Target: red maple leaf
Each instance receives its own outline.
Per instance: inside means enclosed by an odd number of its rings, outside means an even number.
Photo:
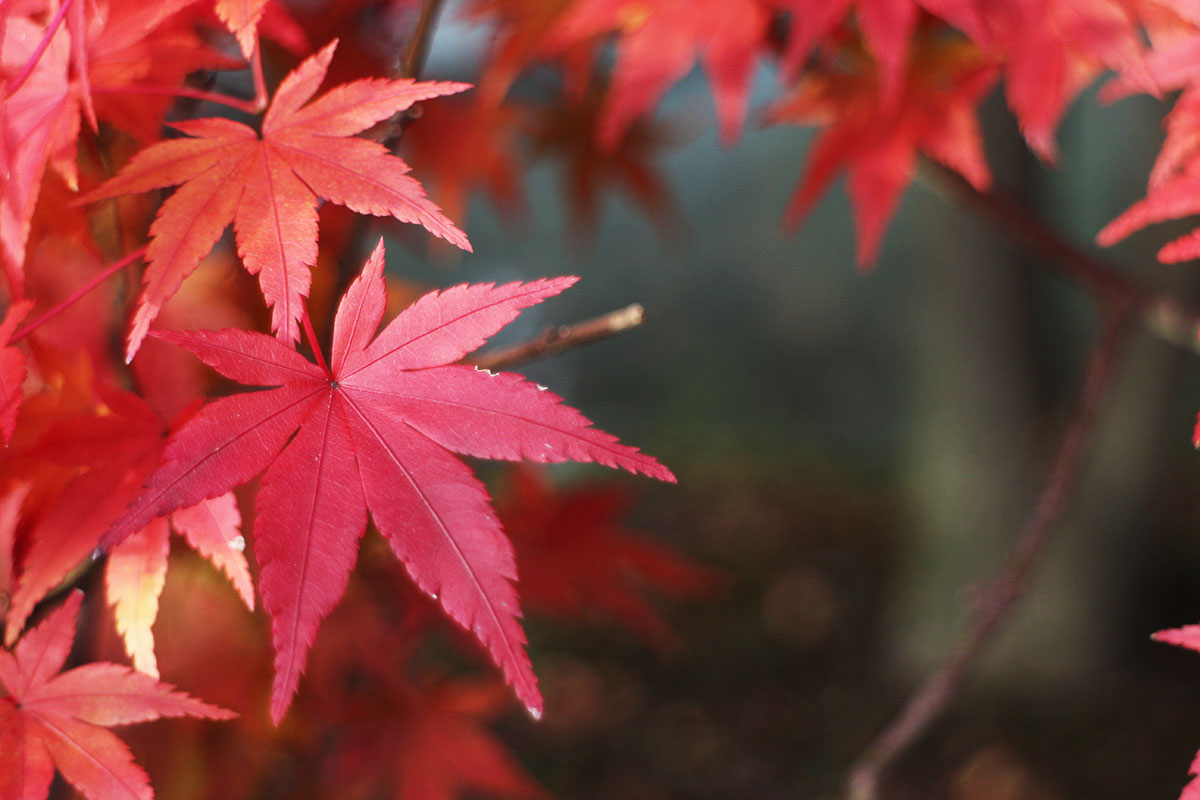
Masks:
[[[699,56],[712,87],[722,141],[730,144],[737,139],[745,116],[754,62],[767,29],[768,15],[760,0],[579,0],[561,17],[544,42],[547,53],[557,53],[608,32],[618,31],[617,57],[605,112],[597,134],[601,146],[610,150],[617,146],[632,122],[655,106],[671,85],[686,75]]]
[[[550,797],[525,771],[486,722],[506,709],[511,701],[499,682],[448,681],[418,690],[410,687],[400,695],[406,701],[345,731],[334,766],[339,796],[376,797],[380,777],[386,778],[396,800],[456,800],[469,791],[469,796],[540,799]],[[361,787],[359,792],[347,791],[347,787]]]
[[[9,608],[13,589],[14,569],[14,554],[15,536],[22,506],[32,485],[25,483],[20,483],[8,489],[0,499],[0,623],[5,619]]]
[[[207,67],[231,66],[229,61],[207,45],[178,19],[177,13],[195,0],[173,0],[151,3],[115,2],[74,0],[66,9],[65,24],[55,27],[40,20],[50,15],[50,4],[31,3],[21,9],[22,15],[8,19],[0,41],[0,71],[5,79],[19,84],[2,88],[4,113],[0,120],[4,162],[8,175],[0,201],[0,242],[15,294],[22,292],[24,251],[43,173],[48,163],[74,192],[77,186],[76,150],[83,114],[94,130],[99,117],[146,140],[156,138],[172,91],[189,72]]]
[[[1082,3],[1071,0],[1011,0],[999,3],[988,0],[973,0],[987,32],[976,43],[1004,63],[1006,95],[1028,143],[1041,157],[1052,161],[1055,155],[1054,133],[1064,110],[1072,99],[1105,69],[1115,69],[1147,91],[1156,92],[1155,82],[1144,61],[1137,0],[1092,0]]]
[[[912,43],[919,54],[908,74],[898,102],[887,106],[879,101],[880,83],[870,64],[860,71],[842,71],[841,65],[807,71],[790,95],[772,106],[769,116],[771,123],[826,125],[808,153],[805,173],[785,213],[785,225],[798,227],[843,168],[849,173],[848,192],[853,203],[858,236],[857,259],[861,267],[873,264],[887,224],[916,169],[916,156],[920,151],[960,173],[977,188],[985,188],[992,179],[984,156],[975,107],[995,81],[995,69],[970,44],[928,37]]]
[[[1194,650],[1200,652],[1200,625],[1186,625],[1180,628],[1160,630],[1153,634],[1152,638],[1157,641],[1163,642]],[[1180,795],[1180,800],[1200,800],[1200,752],[1198,752],[1189,767],[1188,774],[1193,777],[1183,789]]]
[[[82,199],[86,202],[178,184],[183,185],[164,202],[152,227],[145,284],[128,338],[126,357],[131,359],[162,306],[209,251],[231,221],[234,225],[239,252],[249,273],[257,275],[265,300],[272,308],[272,328],[285,342],[298,340],[298,324],[310,286],[309,268],[317,259],[317,205],[320,197],[357,211],[421,224],[433,233],[469,251],[466,236],[429,200],[402,160],[389,154],[381,144],[352,136],[421,100],[464,90],[466,84],[407,80],[365,79],[338,86],[309,103],[324,78],[336,46],[336,39],[283,79],[263,119],[261,137],[252,127],[226,119],[204,118],[173,124],[190,137],[153,144],[138,154],[117,175]]]
[[[1194,25],[1200,24],[1200,13],[1195,21],[1164,20],[1163,24],[1151,28],[1154,47],[1147,60],[1147,66],[1159,88],[1182,91],[1165,120],[1166,136],[1150,173],[1146,195],[1103,228],[1096,237],[1101,246],[1109,246],[1151,224],[1195,214],[1200,210],[1197,194],[1200,189],[1200,98],[1200,34]],[[1165,263],[1174,263],[1200,257],[1200,228],[1166,243],[1156,255]],[[1145,89],[1128,75],[1123,75],[1105,88],[1102,97],[1113,100]]]
[[[521,309],[561,292],[577,279],[566,278],[500,285],[465,285],[425,295],[371,339],[384,314],[383,251],[381,242],[337,309],[329,366],[312,364],[284,343],[261,334],[235,330],[156,334],[188,349],[227,378],[276,389],[230,396],[209,404],[171,438],[162,464],[148,479],[145,490],[103,537],[101,547],[112,547],[153,519],[227,491],[267,469],[258,497],[254,549],[261,569],[258,589],[271,620],[277,656],[271,715],[278,722],[290,703],[319,624],[343,595],[369,509],[376,524],[419,587],[439,599],[444,611],[481,641],[531,712],[539,715],[542,703],[520,629],[512,550],[490,506],[485,488],[450,451],[486,458],[592,461],[674,481],[662,464],[600,431],[556,396],[509,373],[495,374],[454,363],[515,317]]]
[[[622,625],[651,645],[670,651],[682,642],[645,595],[650,591],[677,597],[696,597],[712,590],[718,581],[717,573],[628,528],[620,521],[630,504],[630,495],[615,486],[583,486],[555,492],[546,479],[532,468],[516,469],[513,490],[497,503],[497,511],[514,544],[521,578],[522,596],[526,607],[560,617],[604,619]]]
[[[160,461],[168,429],[147,402],[129,393],[107,392],[81,415],[62,419],[39,439],[33,450],[35,457],[78,473],[69,479],[32,524],[6,626],[7,641],[13,642],[37,602],[92,556],[102,533],[137,495],[143,482]],[[106,568],[105,582],[116,625],[137,668],[157,678],[151,631],[167,570],[168,518],[153,520],[111,553]],[[247,605],[253,608],[253,594],[247,562],[236,544],[240,519],[233,496],[227,494],[170,514],[170,523],[196,550],[224,572]]]
[[[17,415],[24,396],[22,386],[27,374],[25,358],[21,350],[9,344],[17,327],[33,305],[32,301],[21,301],[11,305],[0,323],[0,430],[6,443],[11,439],[15,430]]]
[[[135,762],[127,746],[105,727],[150,721],[164,717],[190,716],[211,719],[231,719],[235,713],[197,700],[171,686],[115,663],[90,663],[60,673],[71,648],[83,593],[77,590],[63,604],[19,641],[12,652],[0,651],[0,680],[9,695],[0,699],[0,799],[29,800],[48,796],[55,767],[77,788],[89,798],[153,798],[146,774]]]
[[[810,53],[819,43],[829,38],[853,6],[858,27],[873,56],[878,63],[881,80],[881,98],[884,104],[892,104],[898,99],[909,58],[909,43],[917,27],[922,9],[939,15],[968,34],[975,35],[983,28],[976,8],[959,0],[769,0],[774,5],[790,11],[787,47],[783,56],[783,72],[790,81],[799,73]]]
[[[217,15],[235,36],[242,54],[248,59],[252,57],[257,46],[258,26],[263,16],[268,0],[216,0],[214,8]]]

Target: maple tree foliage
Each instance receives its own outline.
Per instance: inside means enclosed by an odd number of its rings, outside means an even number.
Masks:
[[[421,298],[374,336],[385,311],[382,241],[338,306],[329,365],[309,363],[290,347],[255,333],[235,331],[157,334],[188,349],[225,376],[243,383],[280,388],[228,397],[207,406],[175,433],[145,490],[99,540],[102,548],[117,546],[158,517],[229,491],[268,468],[259,492],[255,542],[264,606],[272,617],[277,673],[271,713],[278,722],[290,702],[317,628],[344,591],[368,511],[420,587],[437,598],[449,614],[481,640],[532,714],[540,717],[542,706],[519,626],[513,558],[481,485],[447,450],[489,458],[593,461],[668,480],[675,478],[655,460],[590,427],[589,422],[542,387],[522,382],[519,377],[454,364],[524,309],[575,283],[571,278],[518,284],[459,286]]]
[[[618,489],[553,490],[526,471],[493,510],[486,486],[458,456],[540,462],[585,461],[674,481],[661,463],[601,431],[542,386],[459,363],[523,310],[572,286],[573,277],[459,286],[424,294],[388,322],[382,243],[356,275],[368,218],[385,233],[422,231],[469,252],[466,215],[472,193],[485,189],[505,217],[526,212],[521,177],[538,156],[561,160],[570,212],[579,230],[594,226],[604,192],[622,190],[663,230],[679,217],[659,156],[691,138],[656,112],[690,72],[702,73],[721,143],[734,147],[756,123],[818,128],[791,202],[779,213],[785,228],[797,228],[843,172],[857,227],[857,263],[870,267],[886,245],[886,230],[924,158],[938,162],[981,192],[993,182],[977,114],[985,96],[1001,91],[1026,142],[1046,162],[1057,160],[1056,129],[1070,104],[1107,72],[1103,99],[1178,91],[1144,197],[1097,234],[1108,245],[1154,224],[1200,212],[1200,12],[1190,0],[472,0],[459,4],[463,21],[487,34],[475,83],[420,79],[438,3],[407,0],[292,2],[285,0],[13,0],[0,5],[0,257],[7,283],[0,335],[0,593],[6,647],[0,658],[0,797],[44,797],[55,766],[88,797],[149,797],[149,784],[123,745],[102,726],[172,715],[225,719],[230,713],[181,695],[155,679],[183,644],[160,625],[175,574],[196,569],[171,545],[172,530],[225,578],[214,591],[245,614],[260,596],[274,653],[263,687],[247,676],[238,700],[254,703],[261,687],[275,722],[284,718],[315,646],[316,707],[348,728],[334,762],[345,796],[375,792],[375,777],[347,778],[387,749],[402,754],[385,780],[401,797],[451,797],[472,790],[535,798],[544,794],[485,726],[508,698],[498,680],[411,676],[417,662],[355,592],[349,581],[369,520],[412,583],[410,639],[420,642],[445,614],[466,643],[480,646],[530,712],[543,710],[519,609],[617,622],[656,646],[678,643],[644,592],[695,598],[713,589],[714,574],[628,530]],[[320,651],[318,629],[343,598],[355,624],[396,646],[396,661],[365,658],[365,671],[402,699],[355,731],[343,708],[366,705],[337,689],[349,666]],[[30,630],[42,604],[81,581],[101,563],[104,600],[88,608],[110,625],[134,668],[94,662],[63,671],[82,600],[77,592]],[[1164,262],[1200,257],[1200,233],[1193,231],[1161,248]],[[772,70],[771,100],[751,109],[762,70]],[[1197,649],[1192,628],[1158,636]],[[253,99],[224,93],[243,77]],[[92,701],[71,700],[61,688],[97,693]],[[527,92],[551,73],[553,89]],[[96,756],[85,765],[69,742]]]

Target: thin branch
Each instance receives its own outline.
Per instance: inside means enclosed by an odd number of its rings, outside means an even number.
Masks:
[[[482,369],[502,369],[524,362],[556,354],[563,351],[616,335],[640,326],[645,320],[645,313],[641,304],[632,304],[624,308],[568,326],[551,326],[532,339],[512,346],[497,348],[466,361]]]
[[[975,188],[959,174],[935,162],[927,162],[923,165],[935,186],[961,200],[1011,238],[1044,258],[1047,266],[1089,289],[1102,303],[1117,298],[1136,307],[1145,327],[1157,336],[1178,346],[1200,352],[1200,310],[1168,294],[1146,289],[1097,257],[1066,241],[1054,230],[1013,199],[996,190],[981,191]]]
[[[1029,584],[1036,562],[1058,526],[1078,479],[1086,445],[1094,427],[1098,409],[1110,384],[1114,362],[1134,307],[1119,302],[1102,307],[1102,326],[1092,343],[1076,401],[1036,506],[1028,518],[1004,569],[985,587],[970,627],[957,647],[909,698],[899,713],[868,747],[850,770],[847,789],[850,800],[876,800],[883,772],[926,732],[958,693],[961,684],[985,648],[1014,611]]]

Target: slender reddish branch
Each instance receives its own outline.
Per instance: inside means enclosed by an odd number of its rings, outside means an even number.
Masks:
[[[65,18],[66,14],[73,4],[75,0],[65,0],[51,21],[42,39],[20,73],[6,89],[7,96],[11,96],[17,92],[33,72]]]
[[[1045,259],[1045,265],[1088,289],[1102,302],[1128,303],[1136,308],[1145,327],[1156,335],[1181,347],[1200,352],[1200,311],[1165,293],[1147,290],[1092,254],[1066,241],[1052,228],[1032,214],[1012,198],[996,190],[979,191],[957,173],[935,162],[925,162],[926,174],[932,177],[935,186],[953,195],[993,224],[995,228]]]
[[[1026,522],[1005,567],[984,589],[969,629],[956,648],[914,692],[897,715],[875,739],[851,768],[848,781],[849,800],[876,800],[881,779],[885,770],[921,737],[955,697],[968,673],[996,632],[1008,620],[1028,586],[1041,553],[1057,528],[1074,490],[1099,407],[1110,383],[1115,358],[1122,342],[1127,322],[1138,307],[1128,302],[1127,295],[1107,294],[1108,302],[1102,305],[1103,319],[1088,356],[1078,396],[1037,503]]]
[[[130,264],[144,257],[148,247],[143,246],[105,268],[37,318],[16,332],[9,343],[14,342],[25,337],[44,324],[64,311],[92,290]]]
[[[568,326],[551,326],[532,339],[510,346],[498,348],[467,360],[471,364],[484,369],[503,369],[518,363],[556,354],[562,351],[616,335],[639,326],[645,321],[645,313],[641,304],[632,304],[624,308]]]

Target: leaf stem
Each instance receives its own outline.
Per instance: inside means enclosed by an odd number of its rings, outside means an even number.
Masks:
[[[260,40],[256,37],[255,48],[250,63],[252,77],[255,94],[254,98],[250,105],[251,110],[249,113],[256,114],[260,113],[267,107],[268,97],[263,71]]]
[[[466,359],[467,362],[483,369],[503,369],[519,363],[551,355],[625,332],[643,324],[646,318],[643,306],[636,303],[603,315],[566,326],[550,326],[532,339],[507,347],[497,348],[473,358]]]
[[[312,349],[318,366],[328,374],[332,374],[331,370],[323,355],[308,312],[307,306],[305,306],[303,311],[302,320],[303,327]]]
[[[113,275],[119,272],[125,267],[145,256],[148,246],[143,246],[127,255],[118,261],[106,267],[44,313],[16,332],[10,340],[10,344],[27,336],[39,327],[54,318]]]
[[[1073,493],[1101,401],[1111,383],[1113,368],[1133,307],[1120,305],[1103,307],[1101,327],[1093,340],[1081,380],[1079,393],[1038,500],[1028,518],[1004,568],[984,587],[971,627],[944,661],[910,696],[899,713],[865,750],[850,770],[847,789],[850,800],[876,800],[883,772],[921,737],[955,697],[974,662],[1014,610],[1030,583],[1034,567],[1059,523]]]
[[[10,97],[17,92],[32,73],[47,49],[70,8],[76,0],[65,0],[51,21],[42,39],[16,79],[10,84],[6,91],[6,96]]]

